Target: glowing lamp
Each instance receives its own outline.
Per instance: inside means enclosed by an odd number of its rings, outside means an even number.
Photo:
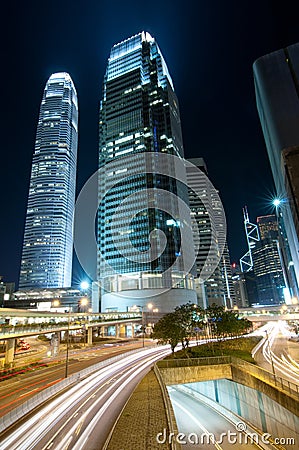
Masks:
[[[81,289],[85,290],[89,288],[89,283],[86,281],[82,281],[80,285]]]

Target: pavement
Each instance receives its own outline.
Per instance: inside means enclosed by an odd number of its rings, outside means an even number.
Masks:
[[[130,398],[123,410],[114,428],[108,445],[105,449],[110,450],[169,450],[171,446],[167,443],[158,443],[156,437],[158,433],[162,433],[164,429],[168,430],[168,426],[164,403],[160,386],[152,369],[142,380],[136,388]]]

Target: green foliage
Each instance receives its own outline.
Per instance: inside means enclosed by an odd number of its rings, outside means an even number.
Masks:
[[[213,342],[210,344],[204,344],[197,346],[189,347],[187,356],[190,358],[196,358],[216,356],[233,356],[238,358],[243,359],[251,363],[255,363],[255,362],[251,355],[251,351],[257,344],[261,338],[259,337],[248,337],[244,338],[240,338],[232,339],[222,342]],[[186,351],[182,350],[175,353],[175,358],[177,359],[186,358]]]
[[[188,349],[190,339],[196,336],[197,338],[204,333],[208,341],[211,338],[215,338],[220,341],[228,337],[239,336],[247,332],[252,326],[251,322],[246,319],[239,319],[238,312],[224,309],[226,308],[213,304],[204,310],[197,305],[190,303],[186,303],[175,308],[174,312],[164,315],[155,325],[152,337],[158,340],[158,343],[170,343],[173,352],[178,343],[181,342],[183,349]]]
[[[170,344],[173,354],[175,348],[180,340],[182,331],[180,326],[177,321],[177,317],[174,313],[170,313],[163,316],[155,325],[152,337],[155,339],[157,339],[159,344]]]

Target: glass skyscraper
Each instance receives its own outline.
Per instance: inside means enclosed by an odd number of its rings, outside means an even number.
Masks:
[[[71,285],[73,234],[73,223],[75,195],[78,128],[78,108],[76,91],[71,77],[66,73],[55,73],[48,79],[43,93],[38,122],[32,165],[22,255],[19,288],[24,289],[65,287]]]
[[[277,217],[274,215],[256,217],[260,235],[260,240],[252,251],[258,296],[257,298],[258,304],[265,305],[279,304],[285,302],[284,295],[285,284],[284,277],[279,250],[279,229]]]
[[[178,102],[167,67],[161,52],[154,38],[148,32],[142,32],[113,46],[110,55],[104,80],[103,96],[100,108],[99,186],[98,238],[99,252],[98,275],[102,288],[101,305],[102,311],[113,310],[125,311],[136,305],[145,306],[150,300],[163,312],[169,311],[179,304],[196,300],[192,276],[186,267],[186,260],[194,258],[191,222],[182,214],[180,200],[188,203],[187,187],[182,180],[185,175],[184,163],[179,169],[176,162],[166,156],[170,155],[182,162],[183,150]],[[183,228],[190,238],[187,245],[182,245],[181,233]]]

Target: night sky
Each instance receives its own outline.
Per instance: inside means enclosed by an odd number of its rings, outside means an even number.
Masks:
[[[206,1],[185,0],[135,1],[70,0],[46,2],[30,1],[25,2],[17,1],[2,6],[1,40],[2,44],[1,97],[1,174],[0,273],[6,281],[18,281],[31,163],[40,104],[45,83],[51,74],[58,71],[69,72],[76,86],[79,102],[79,137],[77,183],[78,192],[88,178],[97,168],[98,138],[98,109],[106,63],[112,45],[143,30],[148,31],[155,37],[165,58],[174,83],[180,106],[185,152],[185,157],[205,157],[211,181],[220,192],[228,222],[228,241],[232,260],[238,260],[247,250],[243,226],[242,207],[247,204],[252,222],[259,215],[270,213],[269,202],[275,192],[267,155],[255,105],[252,64],[258,57],[299,41],[298,11],[292,2],[284,1],[277,4],[268,0],[236,1],[226,2],[222,0]],[[76,264],[74,276],[79,277],[80,271]]]

